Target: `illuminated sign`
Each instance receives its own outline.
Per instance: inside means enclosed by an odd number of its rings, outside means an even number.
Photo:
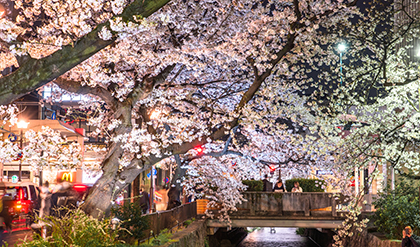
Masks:
[[[73,182],[73,176],[71,172],[66,172],[62,174],[61,180],[64,181]]]
[[[316,175],[320,175],[322,176],[329,175],[333,175],[333,172],[329,170],[317,170],[316,173]]]
[[[12,183],[17,183],[18,181],[18,176],[17,175],[13,175],[12,178]]]
[[[153,174],[154,176],[157,175],[157,170],[155,169],[153,169]],[[150,171],[147,175],[147,178],[150,178],[151,177],[151,173]]]
[[[14,134],[12,133],[8,135],[8,139],[12,142],[15,142],[17,140],[17,136]]]
[[[78,182],[77,177],[77,173],[73,171],[61,171],[57,173],[56,179],[58,183],[61,182],[65,182],[74,183]]]

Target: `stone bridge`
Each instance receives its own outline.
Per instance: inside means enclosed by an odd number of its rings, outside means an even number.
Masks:
[[[343,202],[343,196],[336,197],[333,193],[315,192],[297,193],[259,192],[246,192],[242,194],[247,201],[237,205],[237,210],[228,214],[232,221],[230,226],[225,222],[221,222],[214,219],[208,221],[208,226],[213,228],[224,227],[292,227],[317,228],[337,228],[345,218],[347,212],[337,210]]]

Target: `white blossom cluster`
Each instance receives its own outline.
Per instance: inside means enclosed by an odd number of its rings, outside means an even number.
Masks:
[[[4,18],[0,18],[0,39],[5,42],[12,44],[20,37],[19,44],[6,47],[13,51],[18,47],[22,52],[16,55],[25,55],[28,51],[32,57],[43,57],[53,52],[62,46],[73,42],[92,31],[97,25],[109,19],[114,14],[120,14],[126,5],[127,1],[94,1],[90,0],[86,1],[81,0],[61,1],[42,0],[34,1],[28,4],[21,0],[12,1],[7,5],[8,10]],[[7,63],[7,61],[1,61],[1,63]]]
[[[69,169],[80,167],[82,158],[81,153],[82,150],[78,144],[73,142],[69,143],[65,138],[61,137],[60,133],[48,127],[42,127],[42,129],[39,133],[32,130],[25,131],[25,145],[22,151],[22,159],[29,163],[34,170],[45,169],[54,169],[58,170]]]

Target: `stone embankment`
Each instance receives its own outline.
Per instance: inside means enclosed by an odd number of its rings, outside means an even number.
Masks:
[[[234,247],[247,235],[247,231],[241,228],[234,228],[230,230],[223,228],[218,229],[215,234],[208,236],[207,225],[206,219],[200,219],[202,220],[197,220],[192,223],[187,227],[178,232],[174,233],[172,237],[172,241],[162,246],[167,247],[203,247],[207,246],[230,247]]]
[[[174,241],[163,245],[165,247],[204,247],[207,240],[207,227],[205,219],[201,219],[193,222],[186,228],[181,231],[174,233],[171,239]]]
[[[346,247],[401,247],[401,240],[389,240],[384,238],[384,236],[378,233],[370,233],[366,230],[364,230],[360,233],[356,233],[353,237],[350,243],[347,244]],[[307,236],[314,240],[319,246],[324,247],[328,247],[332,246],[332,236],[335,234],[329,230],[323,230],[322,232],[317,229],[306,229],[305,234]]]
[[[366,230],[364,230],[360,233],[356,235],[353,242],[348,245],[348,247],[374,247],[372,246],[379,247],[401,247],[401,240],[389,240],[384,238],[384,236],[378,233],[370,233]]]

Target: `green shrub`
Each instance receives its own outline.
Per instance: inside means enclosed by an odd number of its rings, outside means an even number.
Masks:
[[[110,219],[98,220],[86,214],[81,209],[76,209],[74,210],[69,210],[64,217],[60,218],[49,216],[44,219],[45,223],[51,226],[51,236],[44,239],[35,233],[34,240],[21,242],[16,246],[25,247],[68,247],[72,246],[85,247],[99,247],[114,246],[118,245],[121,241],[117,240],[118,235],[118,231],[111,230],[110,225]]]
[[[302,188],[303,192],[324,192],[325,181],[324,180],[316,179],[294,178],[296,179],[290,179],[286,181],[286,188],[288,192],[292,192],[291,191],[294,185],[294,182],[298,181],[301,188]]]
[[[192,222],[192,220],[186,220],[184,223],[184,224],[187,228]]]
[[[142,217],[142,209],[138,203],[132,203],[126,202],[122,205],[119,205],[111,210],[113,215],[121,221],[120,227],[129,231],[121,231],[119,238],[129,243],[134,243],[136,240],[144,238],[144,231],[149,228],[149,221],[147,216]]]
[[[143,243],[138,246],[140,247],[145,247],[158,246],[163,245],[169,242],[173,242],[175,240],[171,240],[172,235],[167,229],[163,229],[160,234],[155,238],[150,239],[145,242],[147,243]]]
[[[296,230],[296,234],[299,235],[304,235],[305,234],[305,230],[307,229],[304,228],[297,228]]]
[[[400,181],[395,187],[393,192],[389,187],[385,189],[384,193],[379,193],[377,199],[373,204],[376,209],[373,219],[374,225],[378,227],[378,231],[385,233],[388,238],[395,239],[400,239],[402,231],[405,226],[411,226],[415,234],[419,236],[420,230],[419,199],[418,192],[418,188],[411,186],[405,181]]]
[[[248,186],[247,191],[262,191],[263,189],[263,182],[259,180],[243,180],[242,182],[243,184]]]

